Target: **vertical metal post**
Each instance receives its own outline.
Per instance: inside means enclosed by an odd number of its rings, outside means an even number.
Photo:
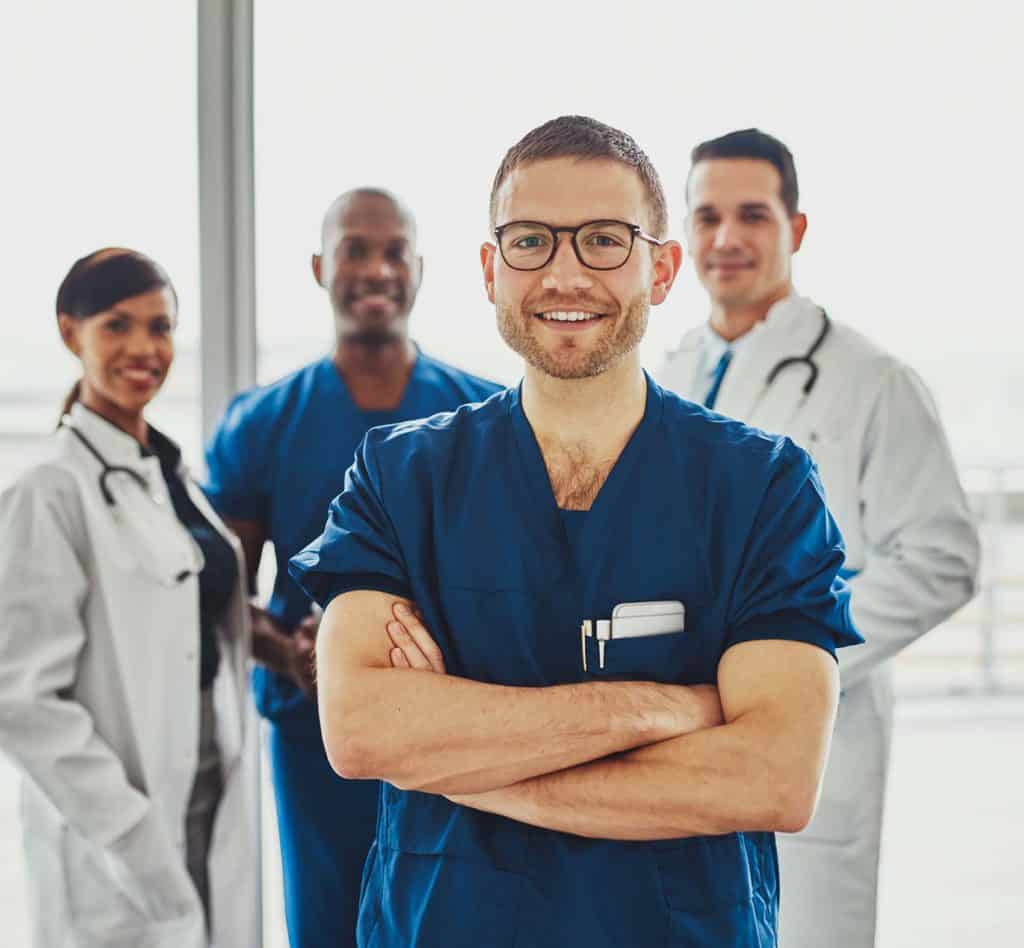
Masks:
[[[253,0],[197,0],[197,83],[201,337],[200,341],[202,428],[204,442],[211,436],[232,394],[256,383],[257,355],[255,295],[255,242],[253,100]],[[260,757],[259,720],[250,705],[247,742],[256,745],[256,752],[247,754],[249,783],[256,810],[251,832],[261,841]],[[254,948],[263,944],[262,858],[258,855],[257,875],[261,882],[254,911],[259,933]]]
[[[253,139],[253,0],[197,0],[200,261],[202,426],[204,441],[211,435],[231,395],[255,383],[257,360],[255,297],[254,172]]]

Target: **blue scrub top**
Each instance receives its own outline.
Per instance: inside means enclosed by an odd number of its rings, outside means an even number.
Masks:
[[[576,519],[560,513],[518,389],[428,420],[369,431],[331,511],[325,533],[291,561],[292,574],[322,604],[343,591],[368,588],[411,597],[418,603],[453,675],[514,686],[544,686],[614,677],[686,684],[713,683],[723,651],[741,641],[777,638],[807,642],[828,651],[861,641],[850,619],[848,588],[836,575],[845,557],[838,529],[827,509],[811,457],[787,439],[767,435],[667,393],[649,379],[645,414],[588,513]],[[644,842],[590,839],[549,831],[456,805],[440,796],[404,791],[383,783],[376,842],[365,870],[359,944],[470,946],[774,946],[778,888],[774,836],[766,832]],[[677,634],[609,641],[603,672],[592,654],[584,673],[580,649],[581,620],[608,618],[617,603],[680,599],[686,607],[685,629]]]
[[[323,531],[330,501],[338,494],[358,445],[369,428],[430,415],[487,398],[502,387],[419,353],[399,407],[391,411],[363,411],[357,407],[330,357],[323,358],[270,385],[239,394],[232,400],[206,451],[208,478],[205,490],[215,508],[223,517],[264,522],[275,551],[277,572],[268,611],[290,629],[310,612],[310,599],[288,575],[288,560]],[[258,666],[254,671],[256,705],[264,715],[281,723],[301,720],[306,724],[316,725],[316,707],[289,680]]]

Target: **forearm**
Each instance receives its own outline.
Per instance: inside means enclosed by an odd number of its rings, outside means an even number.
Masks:
[[[250,615],[252,630],[252,653],[254,660],[272,670],[282,672],[286,669],[290,642],[285,627],[265,610],[254,603],[250,602]]]
[[[586,837],[628,840],[654,840],[745,831],[793,831],[801,821],[790,797],[816,795],[817,783],[812,780],[798,793],[794,793],[794,772],[787,773],[771,755],[771,745],[763,741],[762,727],[757,722],[741,719],[730,724],[704,730],[485,793],[473,795],[450,795],[453,802],[547,829]]]
[[[712,690],[636,682],[589,683],[541,688],[518,688],[484,684],[459,677],[409,669],[366,669],[338,687],[321,686],[320,713],[328,754],[337,770],[346,776],[384,779],[400,787],[438,793],[475,793],[508,785],[689,732],[704,725],[719,706]]]

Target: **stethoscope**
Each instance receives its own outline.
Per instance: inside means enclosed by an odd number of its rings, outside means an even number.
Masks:
[[[827,337],[831,327],[831,322],[826,310],[821,308],[822,324],[818,336],[803,355],[787,357],[777,362],[766,377],[765,389],[771,386],[781,372],[790,366],[802,364],[806,366],[809,371],[802,390],[805,397],[812,391],[818,379],[819,373],[819,367],[813,358]]]
[[[99,486],[102,495],[109,506],[115,506],[116,501],[106,481],[112,474],[125,474],[133,480],[154,503],[161,504],[161,499],[152,495],[147,481],[139,472],[129,467],[118,465],[112,465],[80,430],[66,420],[62,419],[59,426],[66,428],[72,432],[99,463],[102,469],[99,476]]]
[[[116,474],[125,474],[140,487],[148,500],[157,508],[163,508],[164,498],[153,494],[147,481],[138,471],[125,466],[111,464],[88,438],[72,423],[66,419],[61,419],[60,426],[71,431],[81,443],[100,464],[102,469],[99,475],[99,485],[101,493],[108,506],[114,511],[116,504],[116,500],[107,482],[110,476]],[[152,551],[147,555],[139,556],[143,568],[163,584],[172,587],[183,582],[190,576],[198,574],[205,564],[205,559],[194,538],[189,533],[188,537],[192,554],[192,564],[186,568],[181,568],[181,563],[169,563],[167,571],[162,570],[153,563]]]

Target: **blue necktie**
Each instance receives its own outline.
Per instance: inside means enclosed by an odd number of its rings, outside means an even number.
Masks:
[[[709,408],[713,409],[721,386],[732,357],[732,349],[726,349],[721,356],[714,370],[712,382],[711,386],[704,400],[704,405]]]

